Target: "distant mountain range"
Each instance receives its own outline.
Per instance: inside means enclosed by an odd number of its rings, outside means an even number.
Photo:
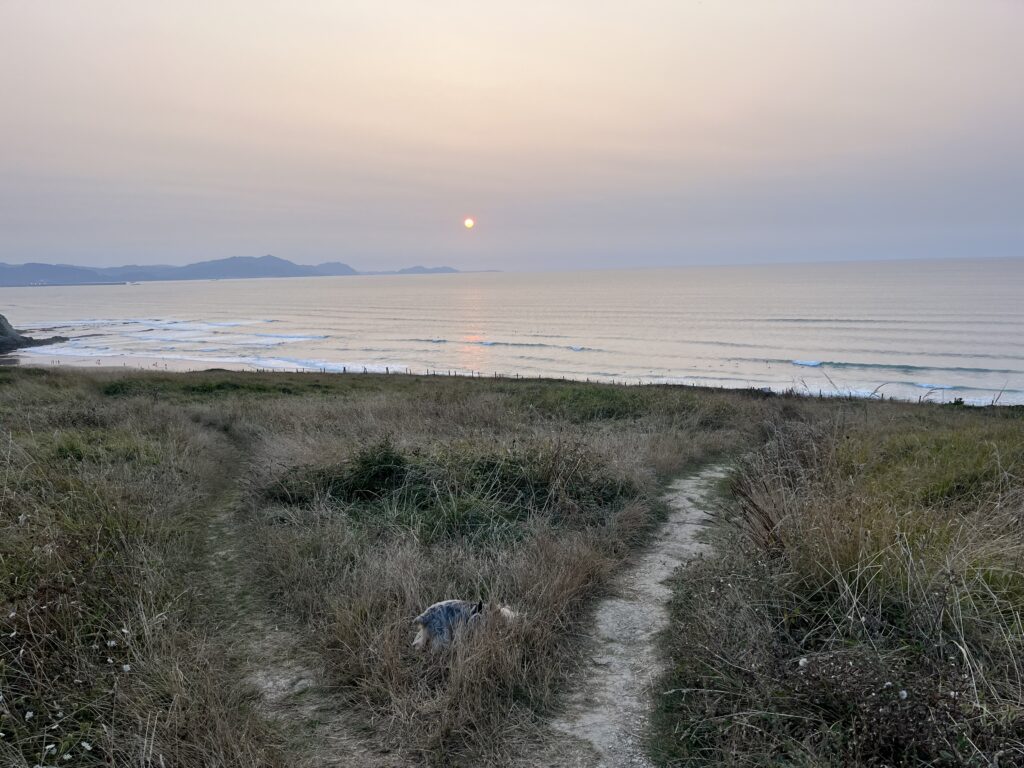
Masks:
[[[314,266],[300,265],[278,257],[269,255],[260,257],[234,257],[195,263],[184,266],[153,265],[149,266],[134,265],[106,268],[83,267],[34,263],[11,265],[0,263],[0,286],[73,285],[122,283],[153,281],[266,278],[366,275],[455,273],[459,271],[447,266],[435,267],[416,266],[390,272],[360,272],[342,262],[329,262]]]

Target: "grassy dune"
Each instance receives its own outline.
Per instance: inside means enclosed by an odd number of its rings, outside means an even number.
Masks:
[[[1021,513],[1022,425],[1019,412],[807,399],[673,387],[624,388],[559,382],[212,372],[180,375],[2,369],[0,378],[0,765],[287,766],[324,764],[332,746],[310,736],[314,727],[268,708],[259,683],[278,650],[264,647],[267,623],[288,631],[320,661],[323,686],[356,736],[407,763],[502,764],[539,732],[578,663],[590,606],[662,517],[661,483],[710,460],[739,459],[716,529],[717,553],[679,574],[667,651],[675,662],[660,695],[651,751],[667,764],[896,763],[991,755],[1020,739]],[[423,658],[410,650],[411,618],[431,602],[455,595],[511,603],[530,618],[511,627],[493,626],[452,653]]]

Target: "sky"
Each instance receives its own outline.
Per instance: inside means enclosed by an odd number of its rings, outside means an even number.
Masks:
[[[513,4],[463,0],[93,0],[73,3],[2,0],[0,4],[0,260],[98,265],[171,263],[270,253],[304,264],[340,259],[366,271],[422,264],[510,270],[900,258],[1024,256],[1024,2],[1017,0],[522,0]]]

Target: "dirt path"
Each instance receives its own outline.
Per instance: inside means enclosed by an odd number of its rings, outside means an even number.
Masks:
[[[597,609],[591,662],[582,685],[574,692],[564,713],[552,723],[554,733],[542,756],[529,759],[531,765],[555,765],[582,768],[648,768],[651,764],[645,754],[644,743],[652,686],[663,672],[663,662],[656,644],[657,635],[668,623],[667,604],[672,592],[664,582],[679,565],[700,552],[703,546],[695,537],[704,522],[712,485],[724,475],[724,468],[715,466],[673,483],[666,499],[673,509],[651,545],[615,582],[613,596],[603,601]]]
[[[206,575],[210,583],[209,598],[217,618],[217,635],[235,647],[235,656],[243,660],[241,672],[245,681],[261,694],[260,708],[265,716],[278,723],[285,741],[285,752],[293,757],[296,768],[391,768],[401,765],[397,757],[373,748],[369,740],[361,737],[347,713],[336,704],[337,697],[331,695],[321,660],[302,635],[285,620],[269,611],[247,583],[247,574],[242,559],[245,538],[241,519],[243,502],[236,488],[226,481],[212,506],[207,529],[208,550]],[[241,460],[232,455],[224,458],[224,478],[236,478],[240,472]]]
[[[600,602],[596,614],[590,664],[563,714],[551,723],[550,736],[541,750],[524,757],[522,765],[586,768],[649,768],[643,745],[653,686],[664,668],[656,646],[657,635],[667,624],[670,589],[663,583],[679,565],[703,548],[695,537],[703,523],[711,485],[723,475],[723,469],[714,467],[673,483],[666,498],[672,510],[648,549],[615,580],[612,597]],[[295,768],[394,768],[408,764],[398,755],[381,751],[358,730],[349,713],[335,703],[320,658],[288,620],[269,611],[247,583],[243,500],[232,482],[225,482],[212,505],[207,525],[208,548],[207,561],[208,597],[217,619],[216,635],[235,646],[244,680],[261,694],[261,711],[280,725],[287,755],[293,755]],[[227,458],[223,477],[236,478],[242,467],[238,456]]]

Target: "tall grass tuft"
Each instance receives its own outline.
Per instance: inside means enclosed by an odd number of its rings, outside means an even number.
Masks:
[[[268,486],[267,526],[260,532],[264,548],[262,576],[277,601],[292,607],[323,641],[343,697],[385,725],[395,744],[426,756],[482,754],[507,748],[498,735],[523,729],[545,709],[573,664],[569,630],[579,622],[588,599],[599,593],[610,572],[654,520],[648,483],[617,476],[586,445],[562,440],[502,446],[465,444],[405,455],[387,438],[356,450],[351,460],[327,467],[290,470]],[[432,603],[455,596],[511,604],[528,619],[512,623],[495,621],[445,654],[422,656],[412,650],[412,618]],[[282,499],[293,501],[285,515],[278,505]],[[313,492],[292,493],[293,484]]]
[[[789,423],[776,426],[764,448],[748,456],[733,474],[733,501],[724,514],[721,556],[686,569],[677,577],[672,630],[665,642],[676,663],[662,690],[656,748],[668,763],[760,765],[780,761],[798,764],[917,765],[1012,765],[1024,761],[1024,678],[1019,660],[1024,647],[1024,432],[1013,419],[944,419],[932,424],[878,417],[873,413],[828,419],[816,425]]]
[[[79,377],[45,376],[4,389],[0,398],[4,428],[0,433],[0,766],[42,766],[171,765],[188,767],[210,765],[277,765],[271,730],[252,712],[250,693],[233,682],[227,649],[204,629],[209,619],[194,575],[207,543],[200,510],[213,502],[220,481],[216,471],[224,446],[185,414],[165,409],[101,401]]]
[[[360,726],[371,746],[388,745],[400,763],[502,764],[515,757],[518,741],[537,734],[577,664],[593,601],[662,517],[659,483],[698,464],[760,442],[766,421],[828,407],[791,398],[677,387],[628,388],[567,382],[206,372],[187,375],[105,371],[0,370],[0,765],[262,766],[331,764],[333,744],[358,742],[346,728]],[[522,622],[489,624],[444,654],[420,656],[411,650],[412,618],[431,603],[451,596],[509,603],[526,616]],[[307,699],[267,702],[247,681],[285,678],[301,666]],[[276,624],[294,643],[263,637],[260,629]],[[328,708],[341,716],[313,723]]]

